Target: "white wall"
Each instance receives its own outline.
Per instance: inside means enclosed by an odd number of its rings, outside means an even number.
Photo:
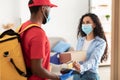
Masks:
[[[20,10],[21,22],[22,23],[29,19],[30,18],[30,14],[28,6],[28,1],[30,0],[20,0]]]
[[[20,13],[19,8],[20,10],[19,0],[2,0],[0,3],[0,32],[4,31],[3,30],[2,25],[5,24],[10,23],[14,23],[15,25],[15,27],[19,25],[20,15]]]

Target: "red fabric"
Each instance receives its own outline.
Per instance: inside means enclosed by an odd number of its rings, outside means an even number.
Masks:
[[[48,39],[44,31],[41,27],[33,27],[27,30],[23,33],[20,35],[22,40],[22,43],[23,53],[26,64],[28,68],[31,68],[31,62],[30,64],[31,59],[38,59],[43,58],[43,62],[42,66],[48,70],[49,70],[50,54],[50,47]],[[34,75],[32,76],[27,80],[46,80],[48,79],[43,79]],[[27,25],[32,24],[30,23],[32,22],[28,21],[22,25],[21,30],[25,28]]]
[[[53,4],[48,0],[33,0],[33,3],[28,5],[30,6],[28,7],[37,6],[43,6],[43,5],[52,7],[56,7],[58,6]]]

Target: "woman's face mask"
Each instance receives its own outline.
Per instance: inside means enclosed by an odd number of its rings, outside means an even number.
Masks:
[[[82,31],[87,35],[92,32],[93,28],[92,29],[92,24],[82,24]]]

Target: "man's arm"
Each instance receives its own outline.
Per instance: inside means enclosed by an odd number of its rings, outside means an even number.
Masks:
[[[33,74],[38,76],[42,78],[46,78],[56,80],[60,80],[59,76],[50,72],[43,67],[42,64],[43,59],[32,59],[31,62],[31,66],[32,72]]]

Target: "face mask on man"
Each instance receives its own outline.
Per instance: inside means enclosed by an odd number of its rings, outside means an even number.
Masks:
[[[47,22],[46,23],[50,21],[50,13],[46,19]]]
[[[49,22],[50,20],[50,15],[44,15],[43,24],[45,24]]]
[[[82,24],[82,30],[87,36],[91,31],[92,33],[93,27],[92,29],[92,24]]]
[[[49,11],[47,11],[43,13],[44,19],[43,20],[43,24],[45,24],[49,22],[50,20],[50,16]]]

